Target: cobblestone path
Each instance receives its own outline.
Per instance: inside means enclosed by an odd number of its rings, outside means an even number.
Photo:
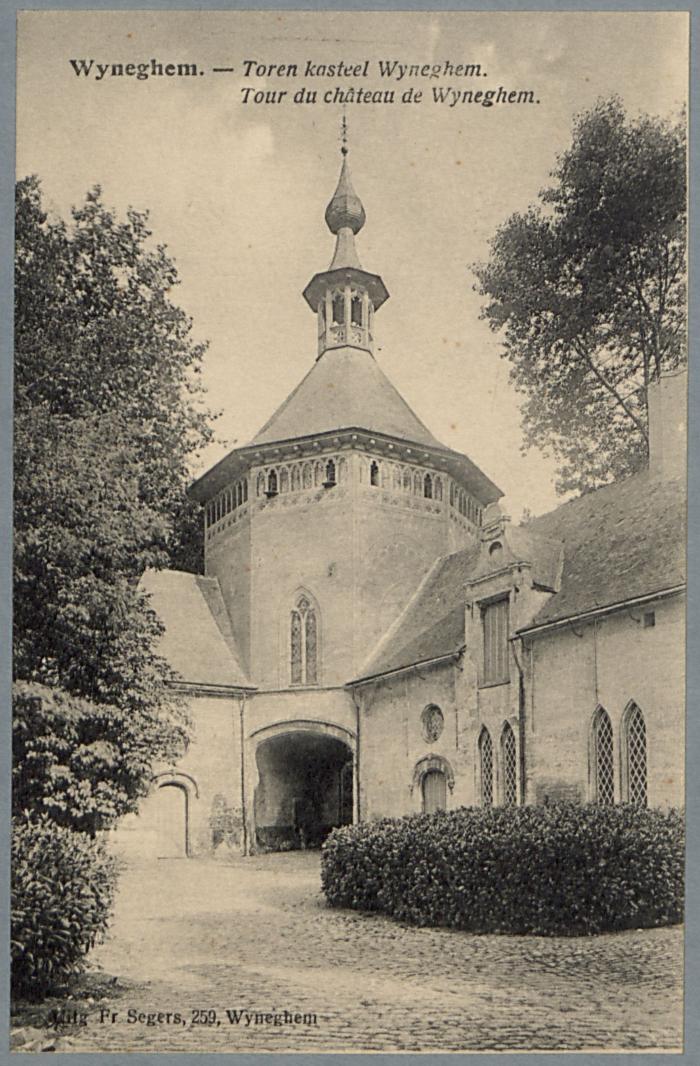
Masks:
[[[93,962],[119,978],[121,989],[109,1003],[91,1005],[87,1027],[64,1029],[67,1051],[275,1051],[543,1049],[678,1049],[682,1040],[682,931],[678,928],[628,932],[583,939],[489,936],[405,927],[384,918],[328,909],[319,890],[319,857],[316,852],[259,856],[227,862],[168,860],[125,870],[110,940],[93,952]],[[245,1014],[231,1024],[226,1011],[316,1017],[274,1025],[271,1020],[247,1024]],[[180,1019],[147,1024],[148,1014],[174,1012]],[[114,1011],[118,1019],[99,1022],[99,1007]],[[129,1023],[129,1009],[143,1019]],[[192,1021],[197,1010],[202,1023]]]

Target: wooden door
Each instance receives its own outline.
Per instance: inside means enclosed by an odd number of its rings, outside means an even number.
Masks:
[[[425,813],[431,813],[446,808],[446,778],[444,773],[440,770],[430,770],[424,775],[422,784],[423,800],[423,809]]]

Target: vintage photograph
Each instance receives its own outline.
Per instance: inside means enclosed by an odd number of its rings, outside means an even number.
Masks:
[[[11,948],[12,1052],[584,1052],[683,1051],[687,357],[687,134],[689,15],[683,12],[22,11],[17,18]]]

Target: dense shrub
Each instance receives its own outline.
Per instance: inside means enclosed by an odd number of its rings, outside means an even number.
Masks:
[[[13,740],[12,807],[15,816],[27,811],[36,816],[46,814],[59,824],[91,835],[114,824],[118,818],[137,809],[139,799],[149,790],[154,760],[172,761],[181,752],[185,736],[185,719],[175,703],[170,718],[163,706],[156,706],[143,715],[137,708],[95,703],[54,687],[19,681],[13,684]]]
[[[80,970],[84,956],[106,929],[114,895],[115,861],[106,855],[102,844],[85,835],[57,825],[45,816],[37,820],[17,819],[13,829],[11,854],[12,868],[11,931],[12,988],[14,993],[38,999],[59,986],[71,975]]]
[[[322,887],[331,906],[380,911],[411,924],[447,926],[477,932],[574,935],[679,923],[683,910],[684,834],[681,814],[623,806],[608,807],[557,804],[543,807],[501,808],[471,808],[365,823],[336,830],[324,844],[322,855]]]

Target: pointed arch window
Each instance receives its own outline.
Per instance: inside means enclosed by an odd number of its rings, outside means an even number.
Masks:
[[[503,777],[503,800],[504,806],[515,806],[517,802],[517,765],[515,736],[512,727],[506,722],[501,735],[501,761]]]
[[[272,496],[277,495],[278,489],[278,480],[276,471],[273,467],[268,473],[267,486],[267,495]]]
[[[363,301],[362,294],[358,292],[353,292],[351,299],[351,321],[352,325],[360,327],[363,325],[363,317],[362,313],[363,307]]]
[[[599,805],[612,805],[615,801],[614,777],[613,733],[610,717],[604,708],[600,707],[596,712],[593,729],[593,756],[595,800]]]
[[[480,794],[482,806],[489,807],[493,805],[493,749],[491,737],[487,728],[483,726],[479,738]]]
[[[316,611],[307,596],[300,596],[291,612],[290,627],[290,664],[292,685],[312,685],[317,683],[318,673],[318,631]]]
[[[647,744],[645,720],[642,711],[636,704],[632,703],[627,709],[623,722],[623,781],[624,797],[627,802],[642,807],[647,807]]]
[[[426,474],[424,479],[423,486],[423,494],[425,498],[431,499],[433,496],[433,483],[432,478],[430,474]]]
[[[370,485],[374,487],[379,487],[380,483],[380,472],[378,463],[376,461],[372,461],[370,468]]]

